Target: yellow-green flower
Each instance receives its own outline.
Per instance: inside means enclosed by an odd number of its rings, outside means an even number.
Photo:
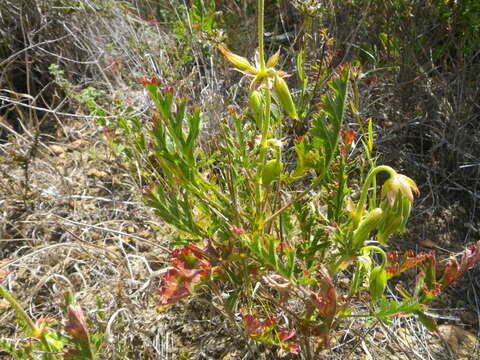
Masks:
[[[220,45],[217,47],[225,57],[234,67],[234,69],[239,71],[248,76],[253,78],[249,88],[254,91],[263,88],[273,90],[274,98],[287,114],[293,118],[298,120],[298,117],[294,103],[287,85],[283,78],[290,76],[284,72],[273,68],[278,64],[280,52],[278,51],[268,59],[265,70],[261,68],[258,52],[255,57],[255,64],[250,63],[247,59],[232,52],[224,46]]]
[[[386,199],[387,202],[390,207],[394,206],[395,201],[399,195],[407,198],[410,203],[413,203],[414,193],[418,196],[420,193],[417,186],[413,180],[406,176],[400,174],[396,174],[388,179],[384,184],[382,188],[381,195],[382,199]]]

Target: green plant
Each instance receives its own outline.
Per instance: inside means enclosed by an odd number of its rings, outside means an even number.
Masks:
[[[101,110],[95,100],[100,97],[104,96],[105,92],[90,86],[85,88],[78,92],[73,85],[69,80],[65,78],[65,72],[61,69],[59,65],[55,64],[51,64],[49,67],[50,74],[54,77],[55,81],[66,94],[69,97],[75,101],[79,104],[86,106],[87,110],[93,114],[101,116],[105,115],[105,111]]]
[[[201,147],[198,143],[203,115],[198,107],[189,108],[186,98],[176,96],[174,87],[160,89],[156,78],[141,78],[155,106],[151,122],[146,124],[136,118],[114,124],[106,132],[113,147],[134,165],[144,184],[144,200],[160,218],[177,231],[170,266],[162,277],[160,296],[162,306],[174,303],[207,287],[233,324],[238,324],[235,314],[239,315],[244,334],[255,341],[278,348],[279,353],[302,353],[308,359],[329,346],[329,333],[344,319],[351,317],[375,318],[388,324],[390,317],[400,314],[416,315],[431,330],[435,323],[422,312],[426,304],[480,259],[480,242],[466,252],[460,264],[452,260],[442,273],[436,274],[434,253],[402,254],[384,251],[392,234],[404,232],[417,189],[414,181],[387,166],[377,166],[372,156],[373,136],[371,120],[366,129],[358,122],[370,169],[361,184],[357,201],[349,185],[356,164],[350,155],[356,133],[343,125],[349,97],[349,85],[353,79],[354,99],[349,103],[354,116],[358,118],[358,92],[356,88],[359,69],[345,65],[336,69],[327,83],[328,89],[315,106],[319,111],[306,120],[307,111],[299,112],[285,80],[288,75],[277,69],[279,51],[265,61],[263,40],[264,0],[258,0],[258,32],[259,48],[253,63],[219,45],[219,50],[236,69],[251,78],[248,108],[243,112],[230,105],[227,117],[222,119],[217,141]],[[397,289],[405,300],[398,302],[384,296],[388,280],[415,266],[421,269],[414,290]],[[309,124],[308,132],[288,145],[284,136],[286,125],[302,119]],[[350,289],[344,293],[335,285],[340,272],[350,277]],[[376,176],[384,172],[388,177],[377,195]],[[304,94],[308,88],[308,81],[298,68]],[[354,303],[365,303],[365,312],[354,313]]]
[[[25,340],[12,344],[5,341],[0,341],[0,350],[6,351],[16,359],[33,359],[50,360],[63,359],[94,360],[103,342],[103,335],[99,333],[90,333],[85,316],[80,306],[75,304],[74,295],[68,291],[64,296],[64,304],[63,308],[65,319],[63,326],[63,331],[55,327],[60,322],[53,318],[47,318],[41,317],[35,320],[29,316],[11,293],[9,292],[0,284],[0,295],[10,304],[17,314],[17,322],[23,329]]]
[[[217,43],[223,39],[223,35],[217,20],[219,14],[216,10],[215,0],[193,0],[187,5],[181,5],[176,7],[172,10],[176,15],[176,20],[172,23],[175,36],[178,46],[176,57],[178,62],[187,65],[211,55],[212,44]],[[201,43],[201,47],[197,46]]]

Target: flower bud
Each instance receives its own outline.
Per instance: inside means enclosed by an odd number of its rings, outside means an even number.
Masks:
[[[274,181],[278,180],[283,168],[283,164],[277,159],[268,160],[263,169],[262,176],[262,183],[264,186],[268,186]]]
[[[268,68],[272,68],[276,66],[279,60],[280,52],[280,50],[279,50],[269,58],[266,65]]]
[[[36,327],[33,332],[33,337],[38,338],[40,338],[44,336],[46,332],[46,328],[49,322],[53,322],[43,317],[41,317],[35,321],[35,325]]]
[[[298,120],[298,117],[295,105],[292,99],[290,92],[286,83],[276,72],[274,78],[273,90],[275,91],[276,99],[286,113],[294,119]]]
[[[65,331],[75,340],[79,343],[84,345],[89,343],[89,332],[87,326],[86,320],[82,310],[80,306],[74,305],[69,305],[67,308],[68,317],[68,321],[65,325]]]
[[[353,237],[353,247],[355,248],[359,247],[363,244],[365,240],[367,240],[371,232],[375,230],[381,222],[383,218],[383,210],[380,208],[375,208],[368,213],[362,220],[357,228],[354,232]]]
[[[382,266],[375,266],[371,272],[370,277],[370,283],[369,288],[370,294],[374,300],[379,300],[383,294],[386,287],[387,281],[387,273]]]
[[[255,72],[255,70],[247,59],[241,56],[237,55],[233,53],[229,50],[221,45],[217,47],[224,56],[237,70],[244,71],[248,70],[254,72]]]

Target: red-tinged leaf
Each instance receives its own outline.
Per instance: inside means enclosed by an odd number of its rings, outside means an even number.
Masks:
[[[333,322],[334,318],[336,314],[336,305],[337,301],[336,290],[332,279],[326,268],[322,265],[318,271],[319,275],[318,279],[320,284],[320,293],[316,294],[312,292],[310,294],[310,299],[318,311],[326,325],[330,327]]]
[[[325,349],[329,347],[330,344],[329,337],[330,328],[325,324],[318,325],[310,322],[301,324],[301,330],[302,334],[307,334],[315,338],[317,350]]]
[[[387,253],[387,256],[388,262],[392,263],[396,263],[398,259],[398,252],[396,251],[391,251]]]
[[[243,325],[245,329],[250,336],[257,336],[262,334],[263,330],[262,324],[257,318],[255,315],[248,313],[246,309],[242,309],[240,312],[240,317],[241,315]]]
[[[4,281],[9,273],[3,270],[0,270],[0,283]]]
[[[211,263],[201,257],[203,249],[193,244],[190,244],[185,247],[174,250],[171,254],[171,266],[161,278],[163,285],[159,290],[162,305],[170,304],[176,302],[190,294],[193,287],[197,285],[209,275],[212,269]]]
[[[162,305],[172,304],[189,295],[190,294],[191,284],[190,282],[186,281],[185,282],[186,278],[181,276],[180,271],[174,268],[170,268],[164,276],[162,276],[163,286],[159,290],[161,298],[160,300]]]
[[[441,280],[441,284],[442,284],[444,288],[446,288],[457,279],[461,276],[459,269],[459,265],[455,258],[451,258],[448,262],[443,272],[443,275]]]
[[[246,231],[242,228],[241,227],[237,227],[233,226],[230,230],[235,236],[239,236],[246,235]]]
[[[194,243],[189,243],[184,247],[194,253],[198,256],[203,256],[204,254],[204,248],[200,247],[198,244]]]
[[[298,344],[290,343],[288,345],[287,343],[287,348],[285,349],[288,353],[293,354],[299,354],[300,352],[300,346]]]
[[[410,250],[404,253],[400,258],[396,252],[392,252],[387,254],[387,264],[386,268],[389,278],[396,276],[403,272],[408,270],[416,266],[423,265],[428,267],[434,266],[435,262],[435,257],[433,252],[427,253],[423,252],[416,255]]]
[[[262,322],[264,323],[262,324],[264,328],[268,328],[276,326],[278,324],[278,320],[274,317],[270,316]]]
[[[437,283],[431,288],[430,288],[426,286],[422,287],[422,289],[429,297],[431,299],[438,295],[439,295],[442,290],[441,285]]]
[[[61,354],[61,355],[63,359],[78,359],[78,355],[79,357],[82,353],[80,350],[76,349],[68,349]]]
[[[461,275],[465,274],[465,272],[471,269],[479,260],[480,262],[480,242],[479,240],[476,244],[466,249],[460,263],[460,266],[459,271]]]
[[[138,79],[138,80],[145,85],[149,85],[156,84],[158,83],[159,79],[155,77],[149,78],[145,76],[143,76]]]
[[[422,312],[421,311],[417,311],[416,314],[418,317],[421,323],[429,330],[433,332],[437,330],[437,325],[436,321],[432,318],[426,315]]]
[[[76,341],[81,344],[89,344],[89,333],[85,317],[82,310],[80,306],[76,305],[69,305],[67,308],[68,320],[64,327],[65,331]]]
[[[357,135],[355,131],[351,130],[347,130],[345,131],[341,131],[341,135],[344,140],[345,145],[350,145],[353,141],[353,140]]]
[[[296,332],[296,331],[294,328],[289,331],[283,330],[279,332],[279,337],[282,342],[285,342],[295,336]]]

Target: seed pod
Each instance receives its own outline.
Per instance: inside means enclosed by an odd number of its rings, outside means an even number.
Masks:
[[[298,116],[296,110],[296,108],[287,85],[285,81],[275,73],[274,77],[274,81],[273,88],[278,102],[286,113],[294,119],[298,120]]]
[[[386,214],[385,218],[383,219],[377,234],[377,239],[381,244],[386,245],[389,237],[394,233],[399,230],[399,227],[402,223],[404,217],[400,214],[396,214],[394,211],[390,213]]]
[[[263,106],[263,97],[260,91],[254,90],[250,92],[249,99],[249,104],[248,104],[251,109],[256,123],[259,128],[261,128],[262,124]]]
[[[369,289],[371,297],[375,300],[379,300],[383,294],[386,287],[387,281],[387,273],[382,266],[375,266],[371,272],[370,277],[370,282]]]
[[[278,180],[279,177],[283,168],[283,164],[277,159],[270,159],[265,165],[263,169],[262,176],[262,183],[264,186],[268,186],[274,181]]]

